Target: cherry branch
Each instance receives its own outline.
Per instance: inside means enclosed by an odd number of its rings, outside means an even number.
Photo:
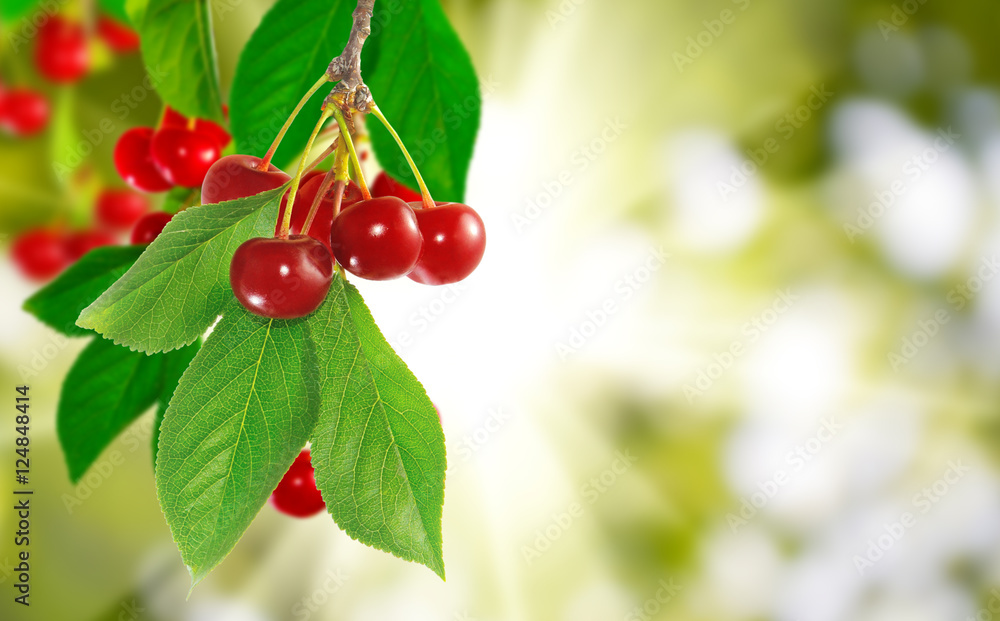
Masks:
[[[375,0],[358,0],[358,4],[352,15],[353,25],[343,52],[330,62],[326,74],[329,80],[339,82],[330,97],[339,96],[343,103],[360,111],[366,111],[371,100],[370,93],[364,84],[361,73],[361,54],[366,40],[371,33],[370,26]]]

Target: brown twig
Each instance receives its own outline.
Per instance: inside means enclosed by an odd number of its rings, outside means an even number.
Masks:
[[[361,73],[361,54],[366,40],[372,31],[370,26],[375,0],[358,0],[357,6],[353,13],[353,25],[343,52],[330,62],[326,74],[330,81],[338,81],[337,85],[327,101],[333,101],[360,111],[366,111],[371,100],[370,92],[364,84]]]

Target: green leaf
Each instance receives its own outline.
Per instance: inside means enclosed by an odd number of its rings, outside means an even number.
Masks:
[[[234,299],[182,378],[162,421],[156,469],[156,486],[161,508],[195,585],[230,552],[298,454],[316,423],[319,405],[315,353],[301,320],[285,321],[263,319],[249,313]]]
[[[228,274],[233,253],[240,244],[251,237],[272,237],[283,187],[256,195],[227,202],[190,208],[176,215],[139,258],[131,269],[79,315],[77,326],[95,330],[116,343],[149,353],[170,350],[192,343],[214,322],[224,306],[232,297]]]
[[[262,156],[299,100],[325,72],[331,60],[343,50],[352,24],[351,14],[356,4],[356,0],[278,0],[263,18],[244,49],[237,66],[230,94],[230,120],[237,152]],[[277,164],[285,165],[304,149],[311,131],[318,119],[322,102],[331,88],[325,88],[318,91],[304,108],[284,137],[274,159]]]
[[[163,101],[187,116],[203,118],[224,122],[222,115],[222,101],[209,0],[150,0],[143,6],[129,4],[128,9],[141,39],[141,48],[143,59],[151,75],[162,76],[156,83],[156,88]]]
[[[336,523],[355,539],[408,560],[420,562],[444,578],[441,525],[446,463],[444,437],[437,414],[423,387],[386,342],[357,290],[336,276],[325,304],[308,319],[310,332],[320,357],[321,415],[313,436],[311,454],[318,486]]]
[[[129,18],[130,23],[134,26],[141,23],[150,0],[125,0],[125,11]]]
[[[177,382],[176,366],[189,362],[192,355],[189,348],[170,353],[150,356],[121,347],[101,338],[95,338],[81,353],[71,368],[64,382],[56,415],[57,431],[72,482],[76,483],[115,437],[158,400],[170,381]]]
[[[163,366],[163,384],[158,399],[157,407],[154,419],[151,439],[152,449],[152,459],[154,468],[158,451],[158,443],[162,421],[166,410],[178,385],[180,378],[200,349],[200,343],[197,341],[191,345],[164,355],[165,359]]]
[[[37,292],[25,301],[23,308],[44,323],[67,336],[84,336],[92,333],[79,327],[75,323],[81,311],[93,302],[129,269],[144,250],[144,246],[108,246],[92,250],[45,287]]]
[[[127,25],[131,24],[126,8],[126,0],[99,0],[99,6],[111,16]]]
[[[12,21],[23,16],[38,4],[40,0],[0,0],[0,18],[8,21]]]
[[[373,37],[380,37],[379,62],[374,71],[365,74],[365,79],[377,104],[402,138],[436,200],[463,201],[467,174],[479,125],[481,102],[477,77],[468,54],[446,18],[438,0],[414,0],[397,5],[399,12],[384,20],[385,26],[378,31],[373,20]],[[389,134],[376,119],[370,118],[368,123],[373,149],[382,167],[392,176],[415,188],[416,183],[402,154]]]

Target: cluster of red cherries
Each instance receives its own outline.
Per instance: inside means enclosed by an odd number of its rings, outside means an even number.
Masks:
[[[159,130],[143,127],[130,129],[121,136],[115,147],[115,164],[120,175],[129,186],[144,193],[167,191],[176,184],[186,187],[198,187],[210,166],[219,159],[219,153],[231,140],[230,134],[217,123],[200,119],[188,119],[167,106]],[[131,244],[148,244],[156,238],[173,216],[163,211],[150,211],[150,202],[146,196],[128,189],[105,189],[99,194],[95,206],[96,227],[80,231],[63,226],[34,229],[19,236],[12,247],[12,260],[26,277],[39,281],[49,280],[94,248],[116,244],[121,234],[131,230],[130,240]],[[203,149],[192,149],[191,145],[210,145]],[[206,152],[212,158],[205,164]]]
[[[13,262],[25,276],[34,280],[44,281],[50,279],[91,250],[100,246],[116,244],[123,233],[133,228],[133,240],[148,237],[148,224],[143,225],[141,220],[151,207],[145,197],[125,189],[106,189],[97,196],[95,207],[95,227],[75,230],[63,224],[29,230],[18,237],[12,247]],[[77,83],[91,71],[91,36],[81,21],[60,15],[50,15],[39,25],[34,39],[33,58],[35,69],[47,81],[62,85]],[[0,129],[11,136],[26,137],[39,133],[47,127],[51,114],[50,104],[43,93],[24,86],[9,87],[0,83]],[[107,16],[100,16],[96,22],[95,35],[111,50],[118,53],[128,53],[139,49],[139,36],[129,28]],[[159,214],[149,214],[155,220]]]
[[[231,142],[231,136],[226,129],[214,122],[204,119],[189,118],[166,106],[158,130],[151,127],[135,127],[123,133],[116,144],[114,152],[114,163],[119,174],[128,185],[141,192],[154,193],[167,191],[175,187],[196,188],[201,187],[211,166],[220,159],[222,150]]]
[[[320,198],[317,213],[307,235],[302,234],[304,223],[319,192],[325,187],[323,172],[313,171],[304,176],[292,207],[290,235],[283,239],[276,229],[274,238],[254,238],[242,243],[233,256],[229,279],[237,299],[250,311],[263,317],[289,319],[308,315],[321,305],[332,283],[334,259],[346,270],[368,280],[387,280],[406,276],[422,284],[439,285],[457,282],[468,276],[479,264],[485,251],[485,227],[479,215],[466,204],[439,202],[427,208],[419,196],[381,172],[372,186],[372,197],[366,200],[357,184],[349,180],[343,193],[340,213],[334,218],[334,196],[331,188]],[[216,202],[247,196],[283,185],[290,177],[281,171],[252,156],[234,155],[220,159],[207,175],[202,190],[203,202]],[[287,204],[287,194],[277,221],[282,222]]]
[[[12,260],[24,276],[37,281],[45,281],[54,277],[91,250],[98,247],[119,244],[119,237],[131,230],[130,241],[134,244],[147,244],[159,234],[172,215],[162,212],[150,212],[150,203],[146,197],[127,189],[108,189],[101,191],[97,197],[94,209],[95,227],[82,230],[74,230],[64,225],[32,229],[18,236],[12,247]]]
[[[58,84],[70,84],[78,81],[87,75],[91,67],[90,43],[88,34],[82,22],[58,15],[48,17],[38,28],[35,43],[33,59],[38,73],[49,81]],[[21,86],[8,89],[0,88],[0,129],[11,135],[22,137],[33,135],[41,131],[47,126],[51,113],[49,102],[42,93],[28,87]],[[129,53],[138,49],[140,41],[138,35],[128,27],[107,16],[99,16],[96,25],[96,34],[107,47],[117,53]]]

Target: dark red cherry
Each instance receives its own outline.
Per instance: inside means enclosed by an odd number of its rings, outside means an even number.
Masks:
[[[43,95],[27,88],[15,88],[0,94],[0,126],[5,131],[16,136],[27,136],[35,134],[44,129],[50,119],[50,105]]]
[[[82,24],[59,16],[52,16],[40,27],[36,42],[35,55],[35,63],[40,73],[51,81],[59,83],[68,83],[77,81],[88,72],[90,64],[90,56],[86,34]]]
[[[395,196],[406,202],[411,202],[420,201],[421,197],[420,193],[405,186],[391,177],[383,171],[376,176],[371,188],[371,194],[375,197]]]
[[[255,195],[265,191],[277,188],[290,180],[289,176],[275,166],[269,164],[266,170],[261,169],[262,160],[254,156],[238,154],[221,157],[209,170],[202,185],[201,196],[202,204],[211,204]]]
[[[126,53],[138,50],[140,45],[140,39],[137,33],[127,26],[107,16],[99,16],[97,23],[97,34],[105,43],[112,50],[119,53]]]
[[[64,240],[66,252],[71,261],[78,260],[92,250],[99,247],[112,245],[116,245],[118,241],[116,237],[109,232],[97,229],[72,232]]]
[[[155,165],[151,156],[150,147],[154,132],[150,127],[138,127],[129,130],[122,134],[117,143],[114,152],[114,162],[117,170],[122,179],[130,186],[139,191],[152,193],[165,191],[172,188],[173,184],[164,178]]]
[[[332,257],[324,245],[309,236],[295,235],[287,239],[275,238],[252,238],[239,246],[233,256],[230,268],[230,282],[236,297],[248,311],[267,318],[291,319],[308,315],[321,305],[331,285],[333,273]]]
[[[311,458],[309,449],[304,449],[296,458],[293,463],[271,495],[270,502],[278,511],[294,517],[308,517],[320,512],[325,508],[324,500],[316,485],[314,469],[311,465]]]
[[[149,201],[144,195],[125,189],[104,189],[97,198],[95,214],[98,222],[109,229],[126,230],[132,227],[149,209]]]
[[[151,154],[153,162],[164,178],[176,185],[192,188],[196,188],[201,186],[209,169],[220,157],[220,150],[214,139],[187,129],[168,127],[155,132],[151,142]]]
[[[322,185],[326,174],[324,171],[310,171],[304,179],[296,197],[295,205],[292,214],[290,234],[300,234],[302,230],[314,200]],[[333,215],[333,184],[324,194],[321,200],[315,217],[309,229],[309,236],[321,241],[330,251],[330,240]],[[355,182],[348,180],[341,201],[341,211],[363,199],[360,188]],[[287,198],[287,192],[282,201],[275,233],[277,234],[279,226],[283,219]]]
[[[413,211],[407,203],[395,197],[381,197],[357,202],[340,213],[333,223],[331,234],[331,247],[338,262],[351,273],[370,280],[385,280],[397,278],[407,274],[414,267],[421,251],[422,240]]]
[[[131,234],[130,240],[132,244],[149,244],[160,234],[166,225],[173,217],[171,214],[164,212],[151,212],[137,222]]]
[[[422,253],[416,265],[408,275],[414,281],[430,285],[440,285],[458,282],[472,273],[479,264],[484,254],[486,240],[484,223],[478,214],[469,206],[458,203],[437,203],[434,209],[426,209],[417,202],[411,203],[424,241]]]
[[[25,276],[33,280],[42,281],[52,278],[60,272],[70,263],[70,259],[66,252],[64,236],[56,231],[44,229],[34,229],[26,232],[17,237],[12,246],[12,259],[14,263]]]

